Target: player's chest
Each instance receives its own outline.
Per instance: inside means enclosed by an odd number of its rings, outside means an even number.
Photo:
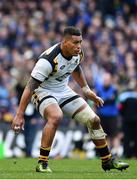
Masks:
[[[72,73],[79,63],[79,58],[73,58],[73,59],[69,61],[67,60],[61,59],[58,61],[57,74],[62,74],[63,72],[63,74],[67,72]]]

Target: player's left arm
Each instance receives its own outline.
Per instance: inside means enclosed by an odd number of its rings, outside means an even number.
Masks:
[[[96,95],[96,93],[91,90],[88,85],[83,71],[81,65],[78,65],[74,71],[73,71],[72,75],[75,81],[79,84],[82,89],[82,90],[86,97],[92,100],[96,103],[97,106],[101,106],[105,103],[104,102],[100,97]]]

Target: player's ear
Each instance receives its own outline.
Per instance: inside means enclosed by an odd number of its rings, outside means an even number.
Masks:
[[[64,36],[62,39],[63,44],[66,40],[66,38]]]
[[[66,42],[70,40],[71,38],[71,36],[69,35],[67,35],[63,37],[64,41]]]
[[[63,44],[66,44],[68,40],[65,38],[63,38]]]

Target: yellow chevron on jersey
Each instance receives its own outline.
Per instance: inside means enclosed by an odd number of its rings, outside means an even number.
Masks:
[[[57,57],[53,60],[54,64],[54,67],[53,72],[57,72],[58,68],[58,58]]]

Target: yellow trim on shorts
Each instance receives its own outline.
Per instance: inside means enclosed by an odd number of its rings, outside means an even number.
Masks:
[[[36,104],[37,102],[37,106],[40,101],[37,94],[35,93],[33,93],[32,96],[34,99],[34,103]]]

